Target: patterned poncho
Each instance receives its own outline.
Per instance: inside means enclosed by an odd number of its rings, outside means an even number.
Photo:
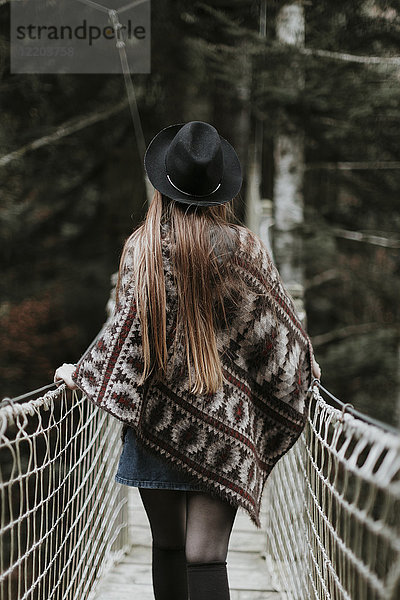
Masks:
[[[132,251],[128,251],[122,270],[120,301],[97,342],[83,355],[72,378],[92,402],[135,430],[138,438],[145,446],[194,478],[207,491],[247,511],[255,525],[260,528],[260,504],[265,481],[277,461],[295,442],[305,426],[308,408],[307,391],[311,381],[311,344],[295,312],[292,301],[283,287],[277,271],[260,239],[244,227],[237,227],[237,245],[231,266],[247,283],[247,292],[235,306],[229,316],[229,326],[217,331],[217,340],[224,376],[223,386],[213,395],[195,395],[190,390],[187,371],[182,368],[171,377],[160,381],[149,379],[141,386],[138,382],[143,369],[141,326],[136,308],[132,267]],[[168,235],[163,235],[163,254],[167,304],[167,328],[172,329],[177,308],[177,293],[171,266]],[[183,351],[180,364],[186,365]]]

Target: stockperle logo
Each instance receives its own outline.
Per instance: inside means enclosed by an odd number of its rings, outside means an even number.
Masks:
[[[11,4],[10,34],[11,44],[11,73],[122,73],[121,62],[132,73],[150,73],[150,0],[138,0],[126,3],[116,0],[103,0],[102,4],[89,0],[14,0]]]

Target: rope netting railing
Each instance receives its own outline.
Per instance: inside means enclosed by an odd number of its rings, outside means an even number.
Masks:
[[[341,411],[324,401],[316,384],[313,388],[308,424],[300,439],[275,468],[266,486],[268,496],[267,557],[278,587],[285,591],[290,600],[395,600],[400,598],[400,435],[393,430],[375,425],[346,412],[346,404]]]
[[[113,418],[103,411],[98,410],[79,393],[67,391],[64,385],[38,398],[23,403],[7,401],[0,407],[0,594],[1,600],[87,599],[102,573],[128,550],[128,502],[125,488],[114,483],[113,479],[121,449],[120,429]],[[333,407],[322,398],[318,387],[314,385],[307,427],[297,443],[275,468],[267,484],[267,559],[278,586],[292,600],[394,600],[400,597],[400,435]]]
[[[42,397],[25,402],[3,402],[0,411],[0,596],[2,600],[86,599],[103,570],[122,555],[129,548],[128,531],[128,502],[125,488],[114,483],[113,479],[121,447],[120,428],[114,419],[103,411],[99,411],[79,393],[69,391],[63,386],[48,392]]]

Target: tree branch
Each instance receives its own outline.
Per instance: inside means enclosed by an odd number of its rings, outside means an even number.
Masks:
[[[391,248],[400,248],[400,240],[388,238],[371,234],[364,233],[357,231],[353,231],[336,228],[335,227],[332,231],[335,236],[353,241],[368,243],[374,245]]]
[[[365,64],[385,64],[400,65],[400,57],[387,57],[369,56],[355,55],[346,53],[329,51],[320,49],[302,48],[299,51],[303,54],[309,56],[315,56],[348,62],[351,62]]]
[[[382,329],[382,325],[378,323],[363,323],[365,324],[353,325],[347,326],[339,329],[322,334],[317,336],[313,336],[312,343],[314,348],[342,339],[352,336],[362,335],[378,329]]]
[[[319,169],[334,170],[343,170],[347,171],[358,170],[380,170],[391,169],[395,170],[400,169],[400,161],[345,161],[341,162],[327,162],[311,163],[306,166],[307,170],[315,170]]]
[[[96,123],[102,121],[119,112],[128,106],[128,98],[100,112],[82,117],[82,118],[68,120],[55,129],[52,133],[32,141],[28,143],[16,150],[0,157],[0,167],[4,166],[16,159],[22,157],[28,152],[50,144]]]
[[[336,269],[330,269],[320,273],[316,275],[305,283],[305,287],[307,291],[315,287],[317,287],[327,282],[335,279],[338,277],[338,273]]]

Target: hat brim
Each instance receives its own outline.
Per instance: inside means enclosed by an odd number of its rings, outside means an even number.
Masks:
[[[240,162],[234,149],[229,142],[220,136],[223,156],[224,171],[220,186],[215,192],[205,196],[194,196],[186,194],[176,189],[169,181],[167,177],[165,157],[170,144],[177,133],[185,124],[183,123],[166,127],[157,134],[150,143],[146,151],[144,159],[144,165],[149,179],[152,184],[159,192],[175,201],[187,204],[193,204],[201,206],[209,206],[221,204],[228,202],[234,198],[240,191],[242,183],[242,176]]]

